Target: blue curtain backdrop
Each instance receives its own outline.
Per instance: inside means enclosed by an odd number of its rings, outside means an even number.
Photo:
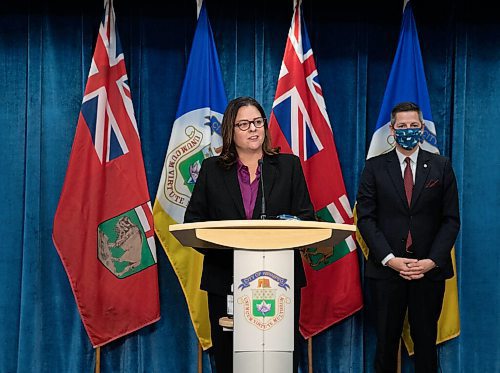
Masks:
[[[0,216],[0,363],[0,372],[93,372],[95,355],[82,325],[66,274],[51,240],[52,223],[66,169],[101,16],[102,0],[70,2],[28,1],[0,5],[0,200],[4,212]],[[500,147],[500,18],[476,0],[446,1],[414,1],[414,7],[440,151],[452,159],[459,185],[462,226],[456,246],[462,335],[438,348],[442,372],[500,372],[500,293],[497,279],[500,252],[496,246],[500,240]],[[304,0],[304,15],[306,19],[350,201],[354,202],[360,175],[376,121],[397,42],[403,0],[332,2]],[[115,0],[117,26],[121,37],[142,144],[150,194],[155,196],[174,117],[196,21],[195,1],[179,1],[162,11],[153,1]],[[254,95],[270,112],[292,12],[292,0],[254,1],[207,0],[207,6],[220,59],[227,96]],[[158,252],[162,321],[101,348],[101,372],[197,372],[197,344],[180,286],[161,247]],[[314,338],[314,372],[371,372],[375,343],[368,299],[365,309]],[[403,356],[403,372],[413,372],[411,360]],[[209,361],[204,355],[204,372],[210,372]]]

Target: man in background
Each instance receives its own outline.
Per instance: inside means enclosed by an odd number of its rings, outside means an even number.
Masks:
[[[375,372],[397,372],[397,354],[405,316],[408,310],[411,337],[414,343],[415,372],[436,373],[438,368],[436,342],[437,324],[443,303],[445,280],[453,276],[451,254],[460,226],[458,195],[455,176],[449,158],[425,151],[419,147],[422,138],[424,123],[421,110],[416,104],[409,102],[396,104],[391,113],[391,133],[395,142],[395,150],[367,160],[361,179],[357,197],[357,226],[369,249],[369,254],[365,269],[365,275],[369,280],[371,295],[374,303],[377,344],[375,362]]]

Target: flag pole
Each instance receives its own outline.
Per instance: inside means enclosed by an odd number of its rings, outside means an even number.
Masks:
[[[312,338],[314,337],[310,337],[309,339],[308,337],[308,373],[313,373],[312,353]]]
[[[202,373],[203,372],[202,357],[202,347],[199,341],[198,342],[198,373]]]
[[[401,346],[402,346],[401,340],[402,340],[400,337],[399,342],[398,354],[397,363],[397,373],[401,373],[402,367],[402,360],[401,358],[402,350]]]
[[[95,373],[100,373],[100,347],[96,347],[95,350]]]

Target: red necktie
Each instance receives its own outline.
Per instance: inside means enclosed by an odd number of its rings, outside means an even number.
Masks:
[[[413,176],[411,168],[411,163],[410,165],[411,159],[408,157],[406,157],[405,162],[406,162],[406,166],[404,172],[404,183],[405,193],[407,198],[408,206],[412,205],[411,204],[412,195],[413,189]],[[407,236],[406,245],[406,251],[409,252],[411,251],[409,249],[412,244],[412,239],[410,229]]]

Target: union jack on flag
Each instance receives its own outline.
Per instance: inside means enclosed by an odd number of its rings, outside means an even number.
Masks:
[[[295,8],[283,58],[269,125],[273,145],[281,147],[282,152],[298,155],[301,161],[311,198],[318,217],[326,221],[351,224],[353,217],[351,208],[348,200],[329,118],[311,46],[299,1]],[[302,291],[300,318],[300,330],[305,338],[309,338],[362,308],[362,300],[355,240],[351,236],[334,248],[309,249],[304,256],[307,262],[304,266],[308,284]]]
[[[85,329],[94,347],[100,346],[157,321],[160,317],[156,248],[154,238],[154,225],[142,154],[140,138],[134,113],[123,54],[115,27],[115,18],[112,4],[106,0],[104,16],[101,23],[80,113],[65,179],[54,220],[53,240],[68,276]]]
[[[281,67],[278,85],[273,106],[273,114],[282,132],[291,151],[300,157],[302,161],[306,161],[323,149],[324,146],[315,128],[320,127],[328,130],[331,137],[331,129],[329,119],[326,110],[321,87],[318,80],[318,74],[306,29],[301,27],[300,17],[294,17],[292,22],[293,26],[289,32],[286,52]],[[316,120],[315,125],[312,124],[312,117]]]
[[[118,35],[115,30],[115,17],[113,9],[104,13],[99,32],[95,52],[89,74],[81,109],[82,115],[90,130],[95,149],[101,163],[106,163],[129,151],[122,127],[128,127],[136,132],[128,131],[130,135],[139,136],[135,117],[122,48]]]

